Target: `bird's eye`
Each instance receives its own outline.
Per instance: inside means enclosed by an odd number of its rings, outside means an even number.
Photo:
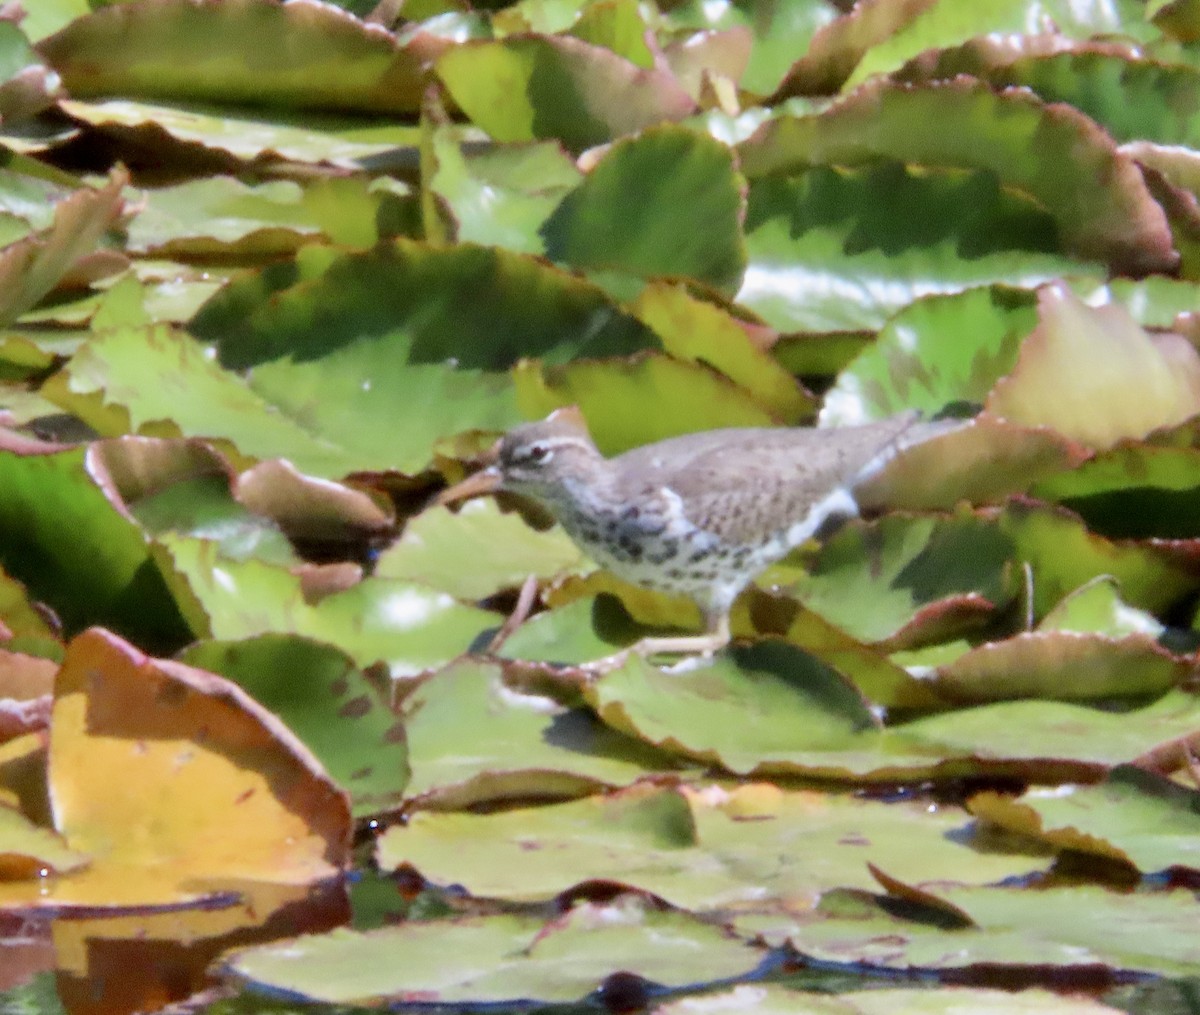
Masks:
[[[550,456],[550,450],[546,445],[533,444],[527,449],[526,456],[531,463],[539,463],[544,461]]]

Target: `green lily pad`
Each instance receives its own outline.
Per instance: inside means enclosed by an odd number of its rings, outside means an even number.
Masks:
[[[83,257],[91,253],[104,235],[117,221],[124,209],[122,192],[129,179],[123,171],[116,171],[101,189],[82,188],[60,201],[55,209],[54,224],[47,229],[10,244],[0,252],[0,323],[9,323],[34,306],[60,282],[64,274]]]
[[[467,430],[502,430],[520,421],[508,368],[521,358],[538,356],[558,364],[577,355],[623,354],[658,344],[650,331],[611,302],[597,287],[524,256],[470,245],[440,247],[401,240],[361,253],[341,254],[308,247],[295,262],[273,266],[232,284],[201,310],[190,326],[199,337],[216,340],[222,365],[249,370],[249,387],[282,417],[295,419],[321,439],[342,449],[342,471],[394,469],[412,474],[429,466],[434,442]],[[317,470],[295,461],[306,470],[329,476],[329,465]]]
[[[564,198],[541,229],[549,258],[583,269],[623,272],[647,277],[670,276],[691,278],[731,294],[737,288],[747,261],[740,229],[745,185],[726,146],[706,135],[678,125],[649,128],[636,137],[623,139],[612,145],[578,187]]]
[[[99,622],[137,637],[140,643],[173,650],[186,640],[186,627],[151,559],[142,529],[107,497],[98,482],[93,454],[83,449],[60,450],[30,443],[24,447],[9,438],[0,452],[0,487],[6,492],[0,499],[0,564],[9,575],[23,583],[34,597],[50,605],[69,634]]]
[[[501,915],[454,920],[413,921],[363,934],[345,929],[237,951],[227,958],[225,969],[246,984],[319,1002],[338,1004],[401,1002],[413,998],[457,1006],[504,1002],[574,1002],[594,992],[612,972],[677,987],[698,985],[749,973],[764,959],[763,951],[735,939],[717,927],[677,913],[646,911],[637,900],[619,899],[608,905],[583,904],[552,921],[522,915]]]
[[[1047,429],[1020,427],[984,412],[966,423],[946,428],[904,448],[879,473],[855,487],[855,497],[864,512],[892,510],[951,510],[962,502],[987,505],[1039,487],[1039,481],[1052,483],[1089,458],[1091,453],[1081,445]]]
[[[780,420],[790,424],[798,423],[815,409],[815,400],[789,371],[764,346],[775,337],[771,330],[737,317],[714,303],[696,298],[681,283],[651,282],[642,292],[632,307],[635,314],[658,334],[666,351],[677,358],[711,366],[754,395],[759,402]]]
[[[245,0],[217,5],[196,5],[183,0],[148,0],[134,8],[105,7],[78,18],[38,45],[40,53],[60,74],[69,93],[79,97],[114,94],[155,99],[223,102],[313,109],[409,113],[418,110],[423,87],[422,64],[443,46],[428,38],[399,47],[391,34],[366,24],[330,5],[282,5]]]
[[[1190,659],[1173,655],[1144,633],[1113,637],[1105,634],[1060,630],[1041,630],[983,644],[939,667],[933,684],[938,692],[948,698],[962,702],[996,701],[1021,697],[1068,700],[1102,699],[1156,695],[1183,683],[1194,675],[1195,665]]]
[[[989,970],[1004,969],[1014,976],[1029,972],[1106,969],[1172,976],[1188,976],[1196,961],[1196,946],[1186,929],[1194,918],[1195,904],[1190,891],[1122,894],[1091,885],[1048,890],[984,887],[939,888],[935,897],[963,912],[974,925],[951,931],[933,924],[892,915],[894,907],[859,898],[848,898],[842,906],[795,921],[753,917],[736,921],[741,934],[761,930],[772,945],[786,940],[803,955],[819,961],[847,963],[883,970]]]
[[[583,3],[578,18],[570,28],[569,34],[593,45],[608,49],[640,67],[647,68],[654,66],[655,57],[646,41],[649,28],[635,0],[601,0],[601,2]],[[551,29],[541,28],[548,33]]]
[[[334,179],[313,181],[302,187],[293,181],[273,181],[252,186],[228,176],[218,176],[143,192],[143,205],[127,228],[127,242],[130,249],[183,259],[213,257],[266,258],[290,253],[304,243],[328,238],[351,246],[369,246],[380,238],[377,224],[401,220],[399,205],[401,199],[385,190],[370,188],[366,180]]]
[[[1033,613],[1041,618],[1069,592],[1098,575],[1111,576],[1119,587],[1122,600],[1134,607],[1158,613],[1177,602],[1200,583],[1200,564],[1191,553],[1159,542],[1112,541],[1090,530],[1077,515],[1060,508],[1025,501],[1009,503],[997,521],[1000,529],[1013,541],[1017,560],[1029,563],[1032,569]]]
[[[585,567],[582,553],[558,525],[542,533],[530,527],[514,512],[502,512],[494,500],[480,498],[467,503],[455,513],[440,507],[431,508],[408,522],[401,538],[378,557],[374,573],[378,576],[419,582],[468,600],[481,600],[505,589],[519,586],[529,574],[546,580]]]
[[[625,786],[652,773],[676,769],[677,761],[602,725],[583,709],[570,709],[544,697],[519,692],[505,685],[499,665],[463,661],[430,676],[404,698],[405,725],[413,776],[406,793],[414,805],[427,808],[462,808],[505,801],[579,796],[599,790]]]
[[[344,650],[360,667],[385,662],[393,677],[411,675],[440,666],[466,651],[480,635],[498,622],[497,614],[462,605],[444,593],[409,583],[373,577],[309,604],[301,579],[286,569],[253,560],[239,562],[222,557],[215,542],[166,534],[157,538],[152,553],[196,637],[233,641],[270,633],[292,633],[328,643]]]
[[[188,335],[164,325],[116,328],[84,344],[57,378],[42,390],[62,408],[71,411],[103,433],[114,435],[127,432],[208,437],[229,441],[240,454],[258,457],[287,457],[302,469],[320,475],[342,475],[352,470],[356,460],[337,446],[280,412],[234,372],[222,368]]]
[[[892,515],[872,525],[847,525],[808,559],[805,574],[785,588],[787,592],[852,636],[863,641],[897,647],[942,639],[956,633],[957,624],[977,624],[1012,600],[1017,591],[1018,576],[1012,567],[1014,544],[995,525],[965,511],[948,518]]]
[[[843,679],[811,657],[781,642],[762,642],[748,649],[736,649],[679,674],[657,670],[638,656],[584,688],[585,697],[605,723],[688,758],[720,764],[727,770],[739,774],[787,771],[792,764],[803,765],[807,752],[824,752],[853,747],[877,733],[877,721],[862,699]]]
[[[472,121],[499,142],[520,142],[544,139],[560,141],[568,150],[577,151],[667,120],[678,120],[694,111],[694,101],[667,70],[641,68],[609,50],[571,37],[529,35],[466,43],[448,50],[438,59],[434,69],[454,101]]]
[[[437,127],[431,141],[433,165],[428,187],[444,204],[455,222],[455,237],[458,241],[492,245],[535,255],[545,254],[545,243],[539,231],[565,195],[577,187],[582,174],[558,144],[552,142],[493,146],[477,152],[460,142],[459,131]]]
[[[1048,425],[1068,437],[1102,450],[1125,438],[1141,438],[1154,429],[1174,425],[1200,413],[1200,358],[1188,343],[1176,336],[1151,337],[1118,305],[1089,309],[1062,285],[1044,287],[1038,295],[1038,325],[1023,343],[1019,359],[1011,374],[997,382],[985,405],[992,414],[1029,426]],[[1070,386],[1062,383],[1067,371],[1071,377]],[[1101,414],[1094,410],[1099,403],[1106,407]]]
[[[651,352],[619,360],[582,360],[557,367],[530,361],[519,364],[514,372],[518,403],[527,417],[537,418],[566,405],[577,405],[587,420],[593,438],[603,455],[615,454],[652,441],[693,431],[725,427],[771,426],[779,421],[754,395],[706,365]],[[649,417],[642,411],[645,406],[655,406]]]
[[[737,300],[781,332],[847,332],[879,330],[896,311],[921,297],[999,283],[1029,288],[1065,273],[1101,276],[1095,266],[1062,254],[1050,215],[1024,197],[1003,189],[989,172],[944,172],[932,167],[920,173],[894,161],[852,169],[797,165],[789,174],[751,175],[745,228],[749,262]]]
[[[822,419],[826,424],[848,424],[883,418],[914,408],[933,415],[954,402],[982,403],[995,382],[1014,367],[1020,345],[1036,323],[1033,295],[1027,291],[995,286],[920,299],[900,311],[884,325],[876,340],[842,371],[823,402]]]
[[[1118,142],[1143,141],[1194,149],[1200,146],[1200,121],[1179,113],[1200,83],[1200,68],[1179,63],[1166,63],[1105,49],[1081,46],[1065,52],[1033,53],[989,67],[986,52],[976,53],[970,45],[944,54],[929,71],[943,78],[966,72],[1000,87],[1027,87],[1048,102],[1069,103],[1104,127]]]
[[[191,646],[180,656],[183,663],[220,674],[238,684],[262,705],[281,718],[292,732],[316,755],[332,778],[350,794],[355,817],[398,808],[409,776],[403,723],[371,682],[343,652],[328,645],[292,635],[268,634],[240,641],[202,641]]]
[[[914,720],[894,728],[909,741],[912,748],[935,749],[947,757],[969,757],[991,761],[1021,762],[1026,770],[1032,763],[1041,774],[1031,781],[1094,780],[1115,765],[1136,761],[1162,744],[1193,735],[1200,726],[1200,705],[1194,695],[1174,688],[1151,703],[1102,708],[1085,704],[1051,701],[1016,701],[987,704]]]
[[[888,803],[809,791],[784,791],[770,784],[746,784],[727,790],[715,786],[689,791],[641,786],[608,796],[492,814],[419,814],[407,825],[389,829],[380,840],[377,862],[385,869],[407,864],[435,883],[461,885],[476,897],[526,903],[551,898],[587,879],[612,881],[651,893],[675,906],[703,911],[748,906],[804,911],[813,906],[822,892],[839,885],[873,886],[867,863],[890,863],[909,873],[936,867],[941,881],[979,884],[1043,868],[1045,856],[989,853],[973,847],[964,830],[964,815],[955,808],[930,809],[926,802]]]
[[[837,9],[822,0],[800,0],[785,4],[742,4],[713,5],[694,0],[687,0],[662,9],[658,14],[665,25],[675,29],[716,31],[743,28],[750,31],[753,42],[746,69],[740,80],[741,88],[753,95],[766,96],[774,91],[800,53],[807,51],[823,27],[837,17]]]
[[[361,169],[366,161],[374,162],[397,149],[416,147],[418,129],[409,125],[307,112],[300,114],[269,110],[134,101],[126,98],[104,98],[89,102],[73,99],[60,101],[59,106],[72,117],[120,141],[130,141],[151,132],[165,141],[204,146],[246,161],[262,158],[327,163],[344,168]]]
[[[1044,840],[1057,849],[1076,850],[1126,862],[1149,874],[1171,868],[1200,869],[1200,793],[1137,767],[1123,766],[1114,769],[1103,783],[1093,786],[1074,786],[1068,792],[1032,790],[1015,799],[987,792],[972,797],[968,806],[972,813],[1004,828]]]
[[[501,658],[523,661],[578,664],[606,657],[636,640],[643,633],[612,595],[582,595],[576,599],[535,616],[520,626],[497,651]]]
[[[1196,524],[1196,498],[1200,485],[1200,449],[1190,446],[1194,441],[1192,424],[1186,424],[1174,433],[1164,431],[1162,444],[1125,441],[1087,461],[1074,471],[1046,477],[1032,487],[1034,495],[1058,502],[1080,515],[1091,530],[1113,539],[1131,538],[1190,539],[1200,534]],[[1177,439],[1184,446],[1173,446]]]
[[[932,4],[895,33],[870,49],[845,83],[847,90],[871,76],[894,72],[909,60],[931,51],[945,50],[960,42],[981,37],[988,41],[1013,37],[1036,38],[1030,19],[1035,16],[1026,0],[1006,0],[984,6],[962,6],[954,4]],[[1122,35],[1149,42],[1155,33],[1147,24],[1142,9],[1127,0],[1114,4],[1073,4],[1064,0],[1055,0],[1038,8],[1038,13],[1052,24],[1056,37],[1070,39],[1086,39],[1093,36]],[[1048,101],[1072,101],[1066,97],[1046,96]],[[954,77],[954,71],[939,76]],[[956,73],[974,73],[965,69]],[[995,81],[999,84],[1018,82]]]
[[[809,117],[775,119],[737,148],[744,170],[750,179],[821,164],[857,165],[880,158],[896,158],[928,167],[994,171],[1002,185],[1031,195],[1054,216],[1066,248],[1084,258],[1102,260],[1117,272],[1138,276],[1172,269],[1178,260],[1164,212],[1151,196],[1136,166],[1095,123],[1066,105],[1047,106],[1019,89],[996,94],[986,85],[965,79],[916,87],[872,82],[823,114]],[[939,123],[938,131],[917,129],[920,123]]]

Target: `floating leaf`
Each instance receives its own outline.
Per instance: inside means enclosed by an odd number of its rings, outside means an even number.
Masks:
[[[574,357],[625,354],[658,344],[652,333],[611,301],[599,288],[530,258],[495,249],[465,245],[438,247],[401,240],[360,253],[341,254],[322,248],[303,252],[295,262],[272,266],[232,284],[199,312],[191,329],[202,338],[215,340],[223,366],[249,370],[249,388],[281,417],[295,420],[324,444],[338,446],[343,469],[419,471],[429,466],[435,442],[466,430],[502,430],[520,421],[508,369],[521,358],[538,356],[557,364]],[[298,466],[328,476],[329,464],[314,468],[288,454]],[[483,336],[479,341],[464,342],[464,335]]]
[[[658,334],[667,352],[678,358],[711,366],[742,387],[750,391],[763,406],[784,422],[795,424],[810,413],[815,401],[788,370],[764,347],[769,340],[765,328],[738,318],[716,304],[692,297],[683,285],[658,282],[647,285],[632,308],[639,318]]]
[[[54,223],[48,230],[12,244],[0,251],[0,322],[9,323],[34,306],[56,286],[67,272],[82,258],[92,252],[107,230],[116,223],[124,208],[122,191],[128,182],[128,176],[122,171],[115,171],[102,189],[82,188],[56,205]]]
[[[612,145],[578,187],[564,198],[542,227],[548,257],[584,269],[624,272],[645,277],[664,276],[688,277],[721,290],[736,291],[747,260],[740,230],[745,187],[728,148],[704,134],[674,125],[652,128]]]
[[[76,20],[38,45],[43,57],[62,75],[66,88],[77,97],[118,94],[160,99],[289,106],[295,108],[403,113],[419,109],[422,63],[443,47],[429,36],[400,47],[390,33],[362,22],[331,5],[302,0],[281,4],[253,0],[197,5],[184,0],[148,0],[134,8],[104,7]],[[323,72],[337,66],[337,74]]]
[[[915,171],[897,161],[846,170],[819,164],[751,178],[745,228],[749,262],[737,300],[781,332],[847,332],[880,329],[892,314],[922,296],[954,292],[994,283],[1032,287],[1067,272],[1099,276],[1095,266],[1061,254],[1053,220],[1026,197],[1008,191],[988,172]]]
[[[127,632],[135,632],[142,643],[174,649],[185,639],[182,619],[151,561],[144,534],[131,518],[106,497],[96,479],[93,452],[76,449],[64,450],[32,443],[14,446],[11,438],[0,452],[0,487],[6,492],[0,499],[0,560],[8,573],[22,581],[34,596],[50,604],[71,634],[93,622],[104,622]]]
[[[1200,793],[1135,767],[1124,766],[1114,769],[1105,782],[1094,786],[1076,786],[1065,792],[1030,791],[1015,800],[992,793],[977,794],[968,804],[971,812],[1002,827],[1045,840],[1058,849],[1082,851],[1129,863],[1148,874],[1172,868],[1200,869],[1200,852],[1197,848],[1197,833],[1200,829]]]
[[[570,797],[629,784],[653,772],[676,769],[676,761],[602,725],[583,709],[569,709],[547,698],[507,688],[499,666],[465,661],[433,674],[403,700],[413,778],[407,793],[417,807],[460,808],[517,799]]]
[[[1143,437],[1152,430],[1182,422],[1200,412],[1200,358],[1188,343],[1170,335],[1154,340],[1117,305],[1090,309],[1060,284],[1044,287],[1038,295],[1039,324],[1025,341],[1013,372],[998,382],[985,403],[992,414],[1029,426],[1049,425],[1070,438],[1103,450],[1125,437]],[[1061,379],[1069,371],[1072,383],[1065,387]],[[1096,405],[1104,405],[1103,413],[1095,412]]]
[[[784,643],[766,643],[718,657],[682,674],[665,673],[637,657],[585,688],[585,697],[606,723],[688,758],[721,764],[726,770],[740,774],[787,771],[838,750],[874,741],[877,720],[855,691],[827,667]]]
[[[581,875],[631,886],[689,910],[708,910],[749,906],[803,911],[812,907],[822,892],[837,885],[871,886],[868,862],[888,862],[915,873],[936,865],[939,880],[981,883],[1042,867],[1043,859],[1026,855],[988,856],[963,839],[963,815],[954,808],[930,810],[925,803],[895,804],[806,791],[784,791],[771,784],[745,784],[730,791],[712,787],[687,792],[642,786],[609,796],[493,814],[418,814],[408,825],[391,828],[380,840],[378,861],[386,869],[405,863],[438,884],[460,884],[477,897],[527,902],[555,897],[579,883]]]
[[[197,637],[237,640],[269,633],[292,633],[330,643],[344,650],[360,667],[386,662],[393,676],[410,675],[438,667],[467,650],[483,632],[498,623],[498,615],[458,603],[447,594],[411,583],[372,577],[310,604],[301,578],[284,568],[254,560],[238,561],[222,557],[218,545],[208,540],[161,535],[154,546],[154,556]]]
[[[271,634],[236,642],[205,641],[194,644],[181,655],[181,662],[226,676],[287,724],[289,729],[315,754],[332,777],[350,794],[356,816],[397,808],[409,776],[403,725],[381,693],[341,650],[296,636]]]
[[[1100,258],[1117,271],[1137,275],[1172,270],[1177,260],[1165,215],[1150,195],[1136,167],[1093,122],[1066,105],[1046,106],[1018,89],[998,94],[983,84],[966,79],[911,88],[881,82],[866,85],[823,114],[802,118],[776,118],[738,148],[744,170],[751,179],[814,165],[830,164],[855,165],[878,158],[896,158],[934,168],[989,169],[998,174],[1001,184],[1033,195],[1055,218],[1067,246],[1084,258]],[[917,123],[939,123],[938,131],[916,129]]]
[[[210,898],[242,882],[305,884],[335,875],[348,861],[351,824],[348,800],[284,726],[227,680],[176,663],[150,659],[106,631],[92,628],[72,641],[56,682],[49,765],[50,793],[56,827],[71,848],[92,855],[92,865],[78,875],[44,879],[26,892],[20,882],[5,886],[0,903],[60,906],[146,906]]]
[[[121,142],[132,142],[150,133],[165,147],[174,141],[183,145],[199,145],[244,160],[279,158],[305,162],[322,162],[349,169],[359,169],[367,160],[375,160],[399,147],[416,145],[416,129],[409,125],[310,113],[298,121],[294,116],[244,108],[205,109],[183,104],[152,103],[105,97],[88,103],[74,99],[59,102],[61,110]]]
[[[809,559],[806,573],[785,590],[854,638],[900,646],[916,637],[931,641],[930,628],[942,635],[953,634],[955,618],[967,624],[984,620],[991,611],[1003,607],[1016,593],[1012,543],[997,527],[973,515],[964,512],[950,518],[890,516],[869,527],[860,525],[846,526]],[[939,627],[935,612],[947,626]]]
[[[838,374],[837,382],[826,395],[821,416],[825,424],[855,424],[886,417],[908,409],[918,409],[933,415],[955,402],[982,403],[995,382],[1014,367],[1020,344],[1037,323],[1030,292],[994,286],[963,291],[959,294],[927,297],[908,305],[884,325],[876,341]]]
[[[679,82],[666,70],[641,68],[607,49],[569,37],[530,35],[467,43],[446,51],[437,61],[435,69],[456,104],[480,127],[498,141],[510,143],[553,138],[575,152],[666,120],[679,120],[694,110],[694,102]]]
[[[457,514],[436,506],[411,519],[400,539],[380,555],[374,572],[377,576],[419,582],[469,600],[484,599],[504,589],[520,586],[529,574],[548,579],[585,567],[582,553],[559,526],[542,532],[532,529],[515,512],[503,513],[492,499],[477,499],[464,504]]]

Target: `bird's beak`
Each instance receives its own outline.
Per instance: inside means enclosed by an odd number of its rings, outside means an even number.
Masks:
[[[500,488],[501,475],[498,466],[491,466],[469,476],[440,493],[434,502],[439,505],[448,505],[455,504],[470,498],[494,492]]]
[[[446,489],[436,498],[435,503],[441,506],[455,504],[474,497],[494,492],[499,489],[501,482],[501,474],[498,464],[500,444],[498,440],[482,457],[482,463],[487,466]]]

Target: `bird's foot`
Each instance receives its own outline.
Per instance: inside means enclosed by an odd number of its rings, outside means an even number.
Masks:
[[[682,655],[681,659],[660,669],[669,674],[682,674],[708,665],[715,653],[729,643],[730,637],[727,631],[719,630],[698,635],[663,637],[647,637],[622,650],[585,664],[581,668],[590,673],[600,675],[620,668],[634,655],[647,659],[652,656],[663,654]]]

